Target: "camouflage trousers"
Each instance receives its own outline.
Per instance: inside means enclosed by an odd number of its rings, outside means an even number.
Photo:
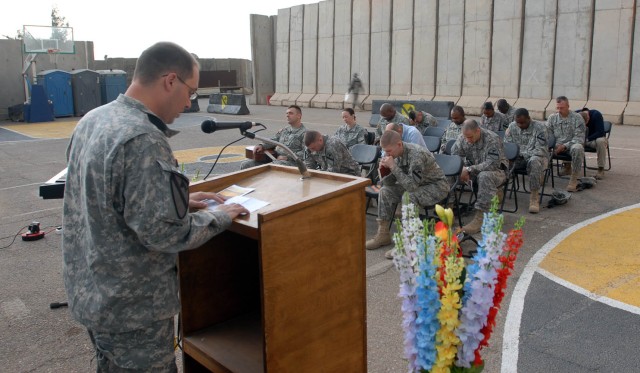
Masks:
[[[536,191],[540,189],[544,172],[547,167],[548,163],[548,158],[544,157],[536,156],[532,156],[528,158],[519,158],[516,160],[515,169],[526,169],[527,173],[529,177],[529,187],[531,191]]]
[[[244,161],[241,164],[241,168],[242,170],[253,167],[259,166],[265,164],[269,163],[271,162],[258,162],[254,160],[249,159]],[[296,163],[294,161],[286,160],[287,161],[281,160],[277,160],[272,162],[271,163],[275,164],[288,166],[297,167]]]
[[[477,199],[475,205],[475,209],[477,209],[486,212],[490,210],[492,198],[497,195],[498,189],[503,186],[506,181],[506,173],[501,170],[497,171],[482,171],[474,178],[473,182],[477,184]]]
[[[584,152],[584,148],[582,144],[575,144],[571,146],[568,152],[560,153],[565,154],[569,153],[571,157],[572,173],[578,175],[583,166]]]
[[[587,141],[584,145],[596,149],[597,157],[597,165],[600,169],[605,167],[607,152],[606,145],[607,147],[607,140],[605,137],[600,137],[595,140]]]
[[[447,197],[449,190],[448,186],[445,180],[421,186],[415,191],[408,194],[411,202],[418,206],[430,206],[434,205]],[[380,190],[378,196],[378,216],[380,220],[387,221],[393,220],[395,212],[395,205],[401,203],[405,188],[398,184],[388,186],[383,186]]]
[[[122,333],[108,333],[89,330],[90,337],[96,351],[97,373],[125,372],[129,373],[142,372],[162,372],[173,373],[177,371],[174,348],[174,318],[172,318],[155,322],[145,328]]]

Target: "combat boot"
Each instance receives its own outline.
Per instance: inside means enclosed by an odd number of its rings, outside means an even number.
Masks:
[[[604,177],[604,168],[602,167],[598,167],[597,174],[596,172],[595,179],[600,180],[602,180]]]
[[[571,163],[568,162],[564,162],[563,165],[563,169],[559,170],[558,173],[559,176],[565,176],[570,175],[572,174],[572,170]]]
[[[392,243],[391,235],[389,229],[389,221],[385,221],[377,218],[378,228],[376,235],[371,239],[366,241],[366,250],[373,250],[383,246],[388,245]]]
[[[473,234],[478,233],[481,229],[483,222],[484,212],[481,210],[475,210],[475,214],[473,220],[469,222],[469,223],[462,227],[462,231],[463,231],[468,234]]]
[[[539,193],[536,189],[535,191],[531,191],[530,199],[529,212],[532,213],[538,213],[539,211]]]
[[[569,192],[576,192],[577,190],[577,176],[576,174],[572,174],[566,190]]]

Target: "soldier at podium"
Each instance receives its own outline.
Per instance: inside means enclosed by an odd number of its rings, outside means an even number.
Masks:
[[[296,105],[290,105],[286,111],[286,116],[289,126],[282,129],[275,134],[271,139],[281,143],[286,146],[301,159],[303,159],[304,153],[304,136],[306,129],[301,121],[302,115],[302,111],[300,107]],[[258,144],[253,148],[254,155],[264,153],[264,150],[270,150],[275,148],[276,153],[274,163],[289,166],[296,166],[295,161],[288,156],[283,150],[271,144]],[[245,169],[267,163],[269,161],[259,161],[255,159],[250,159],[242,162],[241,169]]]
[[[192,55],[176,44],[161,41],[145,50],[138,59],[131,84],[126,92],[110,103],[90,111],[79,122],[73,134],[67,151],[68,161],[63,213],[63,274],[70,310],[75,319],[86,327],[96,352],[97,372],[125,371],[177,371],[174,350],[174,318],[179,310],[177,263],[177,252],[197,248],[226,229],[237,215],[249,212],[240,205],[222,205],[215,211],[206,210],[205,197],[223,202],[215,193],[195,193],[189,196],[189,181],[178,168],[167,138],[178,133],[168,127],[185,108],[189,108],[199,82],[199,65]]]
[[[380,174],[385,176],[381,179],[382,185],[378,195],[378,228],[376,236],[366,242],[366,249],[371,250],[390,244],[392,241],[389,229],[390,223],[394,216],[395,206],[401,202],[403,193],[408,191],[411,202],[418,206],[431,206],[443,200],[449,192],[449,185],[443,172],[437,164],[433,155],[425,148],[418,145],[407,143],[402,141],[399,133],[388,130],[382,134],[380,144],[386,155],[380,159]],[[385,255],[388,259],[392,258],[390,249]],[[384,171],[385,167],[388,171]]]

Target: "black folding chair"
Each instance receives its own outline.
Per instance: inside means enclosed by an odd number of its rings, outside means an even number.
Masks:
[[[423,136],[433,136],[442,138],[442,137],[446,131],[446,129],[445,128],[435,127],[431,126],[433,127],[427,127],[424,131]]]

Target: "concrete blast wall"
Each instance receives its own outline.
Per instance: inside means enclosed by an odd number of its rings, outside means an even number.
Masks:
[[[276,47],[276,104],[295,102],[303,106],[342,108],[344,94],[353,73],[359,73],[364,85],[365,107],[370,109],[372,100],[451,100],[462,106],[472,115],[479,115],[482,102],[505,98],[515,107],[527,107],[535,119],[543,119],[556,110],[554,97],[562,95],[569,97],[573,109],[585,106],[601,110],[607,119],[615,123],[640,124],[640,22],[639,2],[632,0],[328,0],[321,3],[282,9],[278,13]],[[254,53],[253,59],[256,64],[263,55]]]

